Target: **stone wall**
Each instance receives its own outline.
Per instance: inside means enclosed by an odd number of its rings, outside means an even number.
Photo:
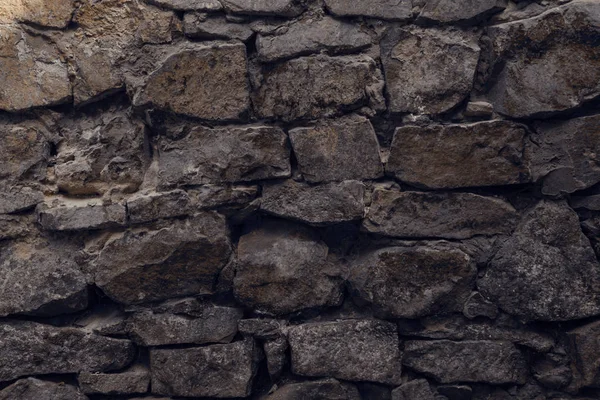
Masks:
[[[0,400],[35,400],[229,398],[284,400],[487,400],[600,399],[600,381],[600,0],[1,0],[0,13]]]

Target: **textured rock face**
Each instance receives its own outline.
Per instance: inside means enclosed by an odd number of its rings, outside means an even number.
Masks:
[[[434,394],[430,387],[429,383],[423,379],[415,380],[406,383],[397,388],[392,391],[392,400],[434,400]]]
[[[125,205],[119,204],[104,205],[69,206],[65,204],[55,207],[41,207],[38,213],[38,219],[40,224],[44,229],[49,230],[61,231],[102,229],[123,226],[127,218]]]
[[[419,17],[424,19],[443,23],[456,22],[473,22],[473,20],[480,19],[495,12],[500,11],[505,8],[507,4],[507,0],[470,0],[457,2],[452,0],[428,0],[424,8]]]
[[[341,383],[334,379],[328,379],[319,381],[289,384],[283,386],[266,398],[270,400],[285,400],[294,399],[317,398],[327,400],[359,400],[360,396],[359,392],[353,385],[346,383]]]
[[[75,387],[70,385],[60,384],[52,382],[40,380],[33,378],[29,378],[20,380],[0,391],[0,399],[5,400],[17,399],[26,400],[53,399],[51,400],[87,400],[88,398]]]
[[[220,0],[227,11],[234,13],[257,15],[282,16],[293,17],[298,15],[304,10],[299,0],[255,0],[251,2],[244,0]]]
[[[217,39],[236,39],[246,42],[254,35],[252,29],[246,24],[233,23],[228,21],[226,17],[217,17],[207,18],[206,13],[186,13],[184,17],[184,31],[186,36],[194,38]]]
[[[142,367],[135,367],[122,373],[96,373],[84,372],[78,375],[78,381],[83,392],[87,394],[98,394],[123,395],[141,393],[147,393],[150,382],[150,376],[148,370]]]
[[[342,16],[362,16],[376,18],[395,20],[404,20],[409,19],[412,15],[412,0],[376,0],[368,3],[364,2],[358,2],[350,0],[326,0],[325,3],[329,11],[335,15]]]
[[[162,7],[169,8],[182,11],[192,10],[208,12],[213,11],[218,11],[222,9],[222,5],[220,1],[214,0],[148,0],[148,2]]]

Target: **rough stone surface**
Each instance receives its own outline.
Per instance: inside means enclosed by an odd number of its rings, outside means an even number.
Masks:
[[[61,400],[87,400],[88,398],[83,394],[76,387],[62,383],[60,384],[48,381],[45,381],[34,378],[27,378],[18,381],[0,391],[0,400],[12,400],[16,399],[23,400],[38,400],[42,399]]]
[[[267,397],[268,400],[284,400],[307,399],[340,400],[358,400],[361,398],[359,393],[354,385],[347,383],[342,383],[334,379],[328,379],[316,381],[287,384],[279,388]]]
[[[280,337],[273,340],[269,340],[264,343],[263,348],[267,362],[268,375],[274,380],[278,379],[283,373],[287,360],[288,341],[282,337]]]
[[[256,198],[258,194],[258,187],[253,185],[204,185],[199,188],[189,189],[188,192],[194,205],[202,209],[210,209],[222,207],[231,207],[235,208],[245,206]]]
[[[468,193],[439,193],[417,192],[401,192],[396,190],[376,189],[372,196],[372,203],[363,224],[363,228],[369,232],[388,236],[412,238],[431,238],[464,239],[478,235],[510,234],[517,224],[517,212],[510,204],[497,198],[480,196]]]
[[[233,13],[256,15],[278,16],[293,17],[298,15],[304,10],[299,0],[254,0],[250,2],[245,0],[221,0],[221,2],[226,11]]]
[[[530,181],[529,157],[526,153],[526,127],[506,121],[493,121],[462,125],[432,125],[425,127],[409,126],[396,129],[386,169],[385,171],[401,181],[412,185],[435,189],[518,184]]]
[[[58,0],[42,2],[42,3],[36,0],[23,0],[22,3],[24,9],[23,15],[20,17],[23,21],[43,26],[55,28],[65,28],[71,20],[75,7],[75,0]]]
[[[392,400],[435,400],[434,394],[427,380],[423,379],[418,379],[407,382],[392,391]]]
[[[127,201],[127,209],[128,221],[131,223],[143,223],[165,218],[179,217],[191,213],[190,199],[187,193],[182,190],[174,190],[169,192],[164,192],[141,194],[130,197]]]
[[[216,0],[147,0],[149,3],[157,5],[162,7],[176,9],[174,10],[185,11],[191,10],[208,12],[213,11],[218,11],[222,9],[222,5],[220,1]]]
[[[411,18],[412,14],[412,0],[377,0],[369,2],[360,2],[349,0],[325,0],[325,4],[331,13],[338,16],[348,17],[361,16],[393,20],[406,20]]]
[[[0,185],[0,214],[9,214],[16,213],[35,207],[36,205],[44,200],[44,196],[40,191],[27,187]]]
[[[230,22],[224,17],[213,17],[209,18],[203,13],[186,13],[184,17],[184,29],[185,35],[192,38],[209,39],[236,39],[246,42],[252,37],[253,31],[248,25],[244,24]]]
[[[482,19],[496,12],[501,11],[507,6],[507,0],[470,0],[458,2],[451,0],[428,0],[422,12],[420,13],[419,18],[444,23],[469,22],[475,22],[479,19]]]
[[[68,204],[62,204],[57,207],[45,205],[38,207],[38,220],[41,226],[46,230],[61,231],[88,230],[112,228],[122,226],[126,223],[127,217],[125,205],[119,204],[113,204],[109,205],[95,204],[79,206],[71,206]]]
[[[78,375],[78,382],[82,391],[86,394],[100,394],[117,395],[143,393],[147,393],[150,382],[150,376],[149,371],[144,367],[136,366],[121,373],[97,373],[83,372]]]
[[[598,370],[600,367],[600,358],[598,355],[598,339],[600,335],[600,327],[598,321],[572,330],[567,333],[569,346],[569,351],[571,354],[571,364],[572,380],[570,386],[571,390],[577,391],[584,387],[596,387],[600,386],[600,376],[598,376]]]
[[[398,384],[402,381],[400,377],[401,369],[399,344],[395,325],[387,322],[366,320],[349,320],[337,322],[311,323],[296,326],[289,329],[289,339],[291,350],[291,356],[292,372],[299,375],[308,376],[330,376],[340,379],[355,381],[368,381],[389,384]]]

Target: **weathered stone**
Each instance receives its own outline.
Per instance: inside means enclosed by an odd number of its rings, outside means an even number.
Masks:
[[[141,228],[113,235],[104,246],[95,263],[95,282],[109,297],[121,303],[132,304],[158,300],[184,295],[212,293],[219,273],[228,261],[231,253],[228,231],[224,218],[215,213],[200,213],[184,221],[176,220],[164,227],[155,229]]]
[[[503,384],[507,383],[520,384],[525,383],[528,373],[524,357],[518,349],[510,342],[496,341],[469,341],[457,342],[445,340],[437,341],[406,341],[402,363],[406,366],[421,373],[427,374],[442,383],[467,382],[480,382],[494,384]]]
[[[481,118],[492,118],[494,111],[493,105],[489,103],[482,101],[475,101],[473,102],[469,102],[464,112],[464,116],[468,117]]]
[[[462,310],[463,304],[471,291],[477,271],[474,261],[466,254],[457,249],[449,247],[432,247],[421,246],[409,248],[395,247],[385,248],[364,254],[352,264],[348,280],[354,292],[361,300],[371,304],[375,312],[385,318],[416,318],[440,312],[449,312]]]
[[[594,322],[569,331],[567,334],[569,346],[569,353],[571,360],[570,366],[573,378],[570,385],[571,391],[578,391],[582,388],[587,387],[600,387],[600,375],[598,372],[600,369],[600,348],[598,342],[600,335],[600,322]]]
[[[425,127],[411,126],[396,128],[386,169],[387,173],[391,174],[401,181],[409,184],[433,189],[505,185],[530,182],[529,159],[525,149],[527,131],[525,126],[506,121],[493,121],[459,125],[433,125]]]
[[[414,28],[390,31],[382,43],[382,57],[390,99],[389,108],[393,113],[438,114],[449,110],[464,100],[471,91],[480,51],[475,38],[459,31],[448,29],[426,28],[412,27]]]
[[[161,139],[159,146],[160,152],[158,169],[160,184],[166,187],[177,185],[191,185],[211,183],[228,183],[287,177],[291,174],[290,151],[285,133],[278,127],[258,126],[211,128],[195,126],[186,138],[175,141]]]
[[[431,238],[464,239],[478,235],[484,235],[509,234],[517,224],[518,213],[510,204],[497,198],[481,196],[469,193],[400,192],[396,190],[376,189],[373,193],[371,206],[363,223],[364,229],[368,232],[389,236],[412,238]]]
[[[47,164],[50,157],[50,136],[46,129],[36,120],[29,120],[2,118],[0,122],[0,166],[0,181],[6,182],[7,186],[12,186],[18,181],[29,179],[40,180],[45,177]],[[3,195],[9,198],[13,196],[20,196],[27,194],[28,190],[24,190],[20,193],[15,193],[8,188],[4,188]],[[9,209],[15,206],[3,206]]]
[[[482,294],[497,304],[504,311],[524,319],[554,321],[578,319],[600,314],[600,266],[588,240],[580,229],[577,214],[562,202],[542,201],[526,214],[511,238],[504,243],[491,261],[484,277],[478,281],[478,286]]]
[[[65,28],[71,20],[75,7],[75,0],[62,0],[44,1],[40,2],[39,0],[21,0],[23,11],[19,18],[23,21],[43,26],[55,28]]]
[[[413,0],[377,0],[368,2],[348,0],[325,0],[325,4],[328,10],[333,14],[339,16],[346,16],[350,17],[359,16],[393,20],[409,20],[412,16]]]
[[[290,139],[301,173],[308,182],[316,182],[371,179],[381,178],[383,171],[378,142],[374,129],[368,119],[355,115],[333,120],[322,120],[313,127],[291,129],[289,133]]]
[[[253,95],[253,101],[257,114],[263,118],[278,118],[288,121],[299,119],[311,119],[339,114],[343,111],[357,109],[367,105],[376,111],[385,108],[385,102],[382,92],[384,82],[381,73],[373,59],[365,55],[331,57],[324,55],[318,55],[294,59],[277,65],[273,68],[263,72],[261,79]]]
[[[283,331],[287,324],[287,320],[281,320],[261,318],[253,318],[249,319],[243,319],[238,322],[238,330],[241,334],[259,339],[274,339],[283,335]]]
[[[437,391],[442,395],[446,396],[450,400],[472,400],[472,390],[470,386],[462,385],[442,385],[437,387]]]
[[[106,305],[102,304],[93,308],[73,322],[73,326],[80,327],[89,332],[96,333],[100,335],[109,336],[113,335],[124,336],[128,334],[126,323],[126,315],[119,306],[114,304]]]
[[[340,305],[342,298],[342,284],[338,263],[328,257],[328,246],[320,240],[317,233],[302,226],[278,221],[268,221],[261,228],[241,237],[238,243],[236,273],[234,280],[234,294],[241,303],[254,309],[276,314],[286,314],[309,308]]]
[[[281,375],[287,361],[287,355],[288,343],[286,339],[281,337],[275,339],[266,341],[263,346],[264,351],[267,363],[267,368],[269,375],[273,381],[277,380]]]
[[[127,220],[126,209],[124,205],[116,203],[108,205],[96,204],[69,204],[69,200],[60,200],[55,203],[51,202],[37,206],[38,221],[43,229],[57,231],[91,230],[98,229],[106,229],[124,226]]]
[[[246,47],[241,43],[210,42],[192,44],[169,56],[147,79],[145,84],[136,91],[133,101],[134,105],[146,108],[156,108],[176,113],[209,120],[237,120],[247,111],[250,104],[246,59]]]
[[[373,320],[349,320],[337,322],[310,323],[289,327],[289,341],[291,349],[291,356],[292,372],[298,375],[307,376],[327,376],[345,380],[379,382],[387,384],[401,384],[401,358],[396,327],[393,323]]]
[[[43,399],[56,400],[88,400],[87,396],[83,395],[76,387],[62,383],[57,383],[39,380],[34,378],[27,378],[18,381],[0,391],[0,400],[39,400]]]
[[[181,11],[188,11],[192,10],[197,11],[203,11],[207,12],[214,11],[218,11],[222,9],[222,5],[220,1],[216,0],[146,0],[150,3],[162,7],[169,8]]]
[[[243,14],[276,16],[295,17],[302,13],[304,9],[299,0],[254,0],[250,2],[246,0],[220,0],[224,8],[227,12]]]
[[[248,25],[229,22],[224,16],[207,18],[206,14],[194,13],[186,13],[184,17],[184,29],[185,35],[192,38],[209,39],[236,39],[246,42],[252,37],[253,31]]]
[[[588,188],[600,182],[600,169],[596,161],[596,154],[600,152],[600,115],[590,116],[572,119],[567,121],[541,124],[537,127],[538,134],[534,135],[532,139],[534,143],[532,147],[532,170],[535,180],[542,180],[542,193],[549,195],[555,195],[569,193]]]
[[[600,95],[600,71],[598,59],[600,58],[600,3],[594,0],[578,0],[552,9],[534,18],[497,25],[487,28],[490,45],[485,64],[491,84],[488,90],[487,96],[498,112],[515,118],[538,117],[575,108],[587,101],[596,98]]]
[[[263,186],[261,202],[261,209],[266,212],[284,218],[289,218],[316,225],[335,223],[362,219],[365,207],[364,203],[365,187],[360,181],[346,181],[339,183],[333,183],[316,186],[312,186],[288,180],[283,183]]]
[[[334,53],[348,51],[355,51],[369,46],[372,42],[372,38],[357,25],[327,17],[302,19],[288,26],[284,33],[277,35],[258,35],[256,42],[259,57],[262,62],[273,62],[277,60],[326,51]]]
[[[215,343],[230,343],[236,333],[238,322],[244,314],[241,309],[204,304],[202,310],[196,310],[194,317],[185,314],[159,313],[148,311],[135,313],[128,321],[130,333],[135,341],[144,346],[151,346],[192,343],[196,344]]]
[[[291,400],[310,399],[333,400],[361,400],[360,394],[354,385],[347,383],[342,383],[334,379],[327,379],[323,380],[295,383],[287,383],[265,398],[269,400]]]
[[[580,210],[582,209],[592,211],[600,211],[600,195],[594,195],[590,196],[572,196],[569,200],[570,205],[573,209]]]
[[[0,292],[0,316],[19,313],[48,316],[85,309],[88,303],[87,283],[84,274],[81,270],[76,259],[76,254],[79,249],[75,244],[66,241],[39,239],[33,239],[23,240],[6,243],[0,250],[0,280],[3,284],[3,288]]]
[[[127,212],[130,223],[143,223],[165,218],[169,218],[187,215],[191,212],[190,199],[187,193],[182,190],[174,190],[169,192],[148,193],[138,194],[132,197],[127,200]]]
[[[204,185],[198,188],[189,189],[188,192],[194,206],[203,209],[210,209],[222,207],[242,207],[253,201],[258,196],[258,187],[251,185]]]
[[[34,207],[39,203],[41,203],[44,199],[43,193],[34,189],[28,187],[8,186],[0,185],[0,214],[6,214],[17,213]]]
[[[82,391],[87,394],[100,394],[117,395],[126,394],[147,393],[150,382],[150,374],[147,368],[140,366],[136,366],[123,372],[115,373],[97,373],[83,372],[78,375],[78,382]]]
[[[31,215],[4,215],[0,214],[0,241],[8,239],[14,239],[26,236],[37,230],[34,225],[35,221]]]
[[[403,384],[397,388],[392,391],[392,400],[435,400],[433,392],[427,380],[423,379],[416,379]]]
[[[109,338],[92,334],[76,328],[62,328],[25,321],[4,321],[0,326],[0,353],[4,356],[0,357],[0,381],[8,381],[27,375],[76,373],[84,371],[97,372],[121,369],[128,365],[133,359],[135,352],[132,343],[127,340]]]
[[[495,13],[503,10],[507,5],[507,0],[468,0],[458,2],[454,0],[428,0],[424,8],[418,18],[443,23],[454,23],[477,22]]]
[[[496,318],[498,311],[498,307],[493,303],[484,298],[479,292],[473,292],[466,301],[464,305],[463,311],[463,315],[469,319],[473,319],[481,316],[486,317],[492,319]]]
[[[166,395],[226,398],[231,397],[246,397],[250,395],[252,383],[257,368],[254,342],[249,339],[233,343],[183,349],[150,349],[150,355],[152,378],[152,393]]]
[[[0,28],[0,83],[0,110],[15,112],[23,111],[30,108],[56,105],[69,102],[72,97],[72,92],[67,69],[67,64],[54,44],[40,36],[35,36],[12,26],[5,25]]]

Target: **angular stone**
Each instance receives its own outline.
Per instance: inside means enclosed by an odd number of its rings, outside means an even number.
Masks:
[[[386,107],[382,91],[384,83],[381,73],[373,59],[365,55],[331,57],[324,55],[318,55],[294,59],[277,65],[273,68],[263,72],[262,78],[253,94],[253,102],[258,116],[264,118],[279,118],[285,121],[291,121],[297,119],[311,119],[339,114],[343,111],[358,109],[364,106],[369,106],[377,111]]]
[[[478,235],[487,235],[508,234],[516,227],[518,214],[515,209],[508,203],[498,198],[481,196],[469,193],[402,192],[396,190],[376,189],[373,193],[371,206],[363,223],[363,228],[368,232],[389,236],[412,238],[429,238],[464,239]]]
[[[222,207],[242,207],[253,201],[258,196],[258,187],[251,185],[204,185],[198,188],[188,189],[188,193],[192,200],[193,205],[201,209],[210,209]]]
[[[416,379],[403,384],[397,388],[392,391],[392,400],[435,400],[434,393],[431,388],[427,380],[423,379]]]
[[[541,201],[525,215],[513,235],[502,246],[491,261],[484,277],[478,281],[478,286],[483,295],[490,299],[506,312],[527,320],[561,321],[584,318],[600,314],[600,267],[589,241],[581,231],[577,214],[563,202]]]
[[[147,79],[146,83],[136,91],[133,101],[134,105],[146,108],[156,108],[175,113],[210,120],[237,120],[249,109],[249,92],[246,62],[246,47],[241,43],[209,42],[192,44],[169,56]]]
[[[76,373],[84,371],[98,372],[121,369],[128,365],[133,359],[135,354],[134,348],[131,341],[100,336],[75,328],[63,328],[26,321],[3,321],[0,326],[0,381],[9,381],[25,375],[57,374]]]
[[[233,343],[182,349],[150,349],[150,356],[152,379],[152,392],[156,394],[180,396],[211,397],[223,398],[232,397],[246,397],[250,395],[252,382],[257,369],[254,341],[249,339]]]
[[[143,223],[165,218],[169,218],[187,215],[191,210],[190,203],[190,199],[187,193],[181,189],[168,192],[159,192],[138,194],[132,197],[127,200],[127,212],[130,223]]]
[[[386,172],[401,181],[416,186],[435,189],[518,184],[530,182],[529,158],[525,150],[527,130],[525,126],[506,121],[491,121],[471,124],[451,125],[433,125],[425,127],[409,126],[396,128],[386,168]]]
[[[472,90],[480,50],[476,43],[476,38],[456,30],[414,27],[409,29],[403,29],[390,32],[382,43],[382,57],[390,99],[389,108],[393,113],[438,114],[449,110],[464,100]]]
[[[367,33],[362,31],[358,25],[341,21],[326,16],[321,18],[313,18],[301,20],[288,26],[284,33],[277,35],[257,35],[256,46],[260,60],[264,62],[273,62],[277,60],[295,57],[323,51],[333,52],[356,51],[369,46],[373,41]]]
[[[75,0],[57,0],[41,2],[38,0],[22,0],[21,2],[23,9],[20,19],[23,21],[47,27],[56,28],[66,28],[70,22],[75,8]]]
[[[231,250],[225,218],[215,213],[200,213],[184,221],[176,220],[161,228],[140,228],[113,235],[104,246],[95,263],[95,282],[109,297],[118,302],[128,304],[140,303],[193,294],[205,294],[212,293],[218,276],[221,270],[229,260]]]
[[[4,215],[0,214],[0,241],[2,240],[13,239],[26,236],[37,230],[34,224],[35,222],[31,215]]]
[[[42,399],[61,400],[88,400],[87,396],[82,394],[77,387],[71,385],[40,380],[33,378],[26,378],[18,381],[0,391],[0,400],[38,400]]]
[[[462,310],[463,304],[469,295],[475,280],[477,269],[474,262],[468,255],[457,249],[450,247],[419,246],[410,248],[390,247],[363,254],[352,264],[348,280],[355,294],[363,301],[372,305],[375,312],[385,318],[417,318],[428,315]]]
[[[115,373],[97,373],[83,372],[78,375],[78,382],[82,391],[87,394],[100,394],[117,395],[143,393],[147,393],[150,382],[150,374],[147,368],[140,366],[136,366],[123,372]]]
[[[195,126],[185,138],[175,141],[162,138],[159,143],[159,175],[160,185],[166,187],[178,185],[192,185],[212,183],[228,183],[287,177],[291,175],[290,151],[286,135],[279,127],[255,126],[212,128]]]
[[[319,225],[337,223],[362,219],[365,207],[364,203],[365,187],[360,181],[344,181],[340,183],[333,183],[317,186],[313,186],[288,180],[283,183],[271,185],[267,184],[263,187],[261,202],[261,209],[266,212],[280,217],[293,219],[310,224]]]
[[[207,12],[214,11],[218,11],[222,9],[222,5],[220,1],[216,0],[146,0],[150,3],[162,7],[169,8],[181,11],[203,11]]]
[[[32,120],[9,118],[0,118],[0,166],[0,181],[6,182],[8,187],[19,181],[30,179],[41,180],[45,177],[47,165],[50,158],[50,133],[36,120]],[[4,188],[3,195],[9,198],[15,196],[19,197],[28,194],[29,190],[25,189],[17,193],[8,188]],[[16,206],[4,206],[9,209]]]
[[[43,193],[28,187],[8,186],[0,185],[0,214],[6,214],[17,213],[34,207],[39,203],[41,203],[44,199]]]
[[[363,381],[378,382],[392,385],[401,383],[401,357],[396,326],[392,323],[374,320],[348,320],[336,322],[310,323],[289,327],[289,341],[291,349],[291,356],[292,372],[297,375],[308,376],[324,376],[353,381]]]
[[[479,382],[493,384],[525,384],[528,372],[525,360],[521,352],[511,342],[495,341],[469,341],[457,342],[445,340],[437,341],[406,341],[402,363],[409,368],[432,377],[442,383],[467,382]]]
[[[38,221],[43,229],[55,231],[64,231],[87,230],[116,228],[125,225],[127,221],[126,209],[124,205],[118,203],[107,205],[98,204],[76,205],[69,204],[69,200],[59,200],[57,205],[53,202],[39,206],[37,211],[38,215]]]
[[[281,337],[264,342],[263,348],[267,364],[267,368],[270,378],[275,381],[281,376],[287,360],[287,355],[288,343],[286,339]]]
[[[600,195],[594,195],[590,196],[572,196],[570,199],[570,205],[573,209],[580,210],[582,209],[590,211],[600,211]]]
[[[428,0],[424,8],[419,15],[419,19],[423,19],[443,23],[452,23],[477,22],[495,13],[503,10],[507,5],[507,0],[468,0],[464,1],[446,0]]]
[[[237,39],[245,42],[252,38],[253,32],[249,25],[229,22],[225,16],[208,18],[206,14],[196,13],[186,13],[184,17],[184,29],[185,35],[192,38],[209,39]]]
[[[600,31],[600,3],[594,0],[578,0],[552,9],[536,17],[489,27],[486,32],[489,39],[489,51],[485,58],[486,74],[490,78],[487,96],[498,112],[516,118],[541,117],[578,107],[587,101],[600,96],[600,43],[598,39]]]
[[[481,101],[477,101],[473,102],[469,102],[464,112],[465,117],[486,118],[492,118],[494,111],[493,105],[489,103]]]
[[[241,237],[238,243],[236,273],[234,280],[234,293],[239,302],[253,309],[275,314],[286,314],[309,308],[340,305],[342,298],[342,284],[338,263],[328,257],[328,246],[320,240],[317,233],[302,226],[278,221],[269,221],[261,228]]]
[[[72,243],[60,240],[48,240],[41,238],[28,238],[30,239],[9,242],[0,248],[0,279],[2,286],[0,293],[0,316],[5,316],[11,314],[29,314],[45,316],[51,316],[85,309],[88,304],[87,282],[76,258],[79,247]]]
[[[362,1],[346,0],[325,0],[325,4],[328,10],[334,15],[348,17],[362,16],[374,18],[393,20],[409,20],[412,16],[413,0],[378,0],[366,2]]]
[[[68,74],[67,64],[54,44],[41,37],[27,33],[14,26],[5,25],[0,28],[0,83],[0,110],[15,112],[23,111],[35,107],[52,106],[69,102],[72,97],[72,92]]]
[[[463,313],[464,316],[469,319],[473,319],[482,316],[487,318],[492,319],[496,318],[498,311],[498,307],[493,303],[484,298],[479,292],[473,292],[464,304]]]
[[[305,180],[312,183],[332,181],[376,179],[382,176],[383,170],[377,138],[373,127],[367,118],[355,115],[333,120],[322,120],[313,127],[296,128],[289,131],[290,140],[301,172]]]
[[[304,9],[304,8],[298,0],[255,0],[251,1],[243,0],[220,0],[224,8],[227,12],[234,13],[256,15],[294,17],[300,15]]]
[[[347,383],[342,383],[334,379],[326,379],[322,380],[296,383],[289,383],[279,387],[276,391],[269,395],[266,399],[271,400],[312,399],[331,400],[360,400],[361,398],[357,389],[354,385]]]
[[[542,194],[555,195],[569,193],[589,188],[600,181],[600,168],[596,162],[596,154],[600,152],[600,115],[595,115],[558,122],[539,124],[537,128],[538,134],[533,135],[532,158],[532,170],[535,179],[542,182]]]
[[[238,326],[238,330],[242,335],[249,336],[259,339],[274,339],[283,335],[284,328],[288,325],[286,320],[280,320],[264,318],[252,318],[250,319],[244,319],[239,321]]]
[[[600,387],[600,375],[598,372],[600,368],[600,348],[598,342],[600,335],[600,324],[598,321],[582,326],[567,332],[568,342],[569,345],[568,350],[571,360],[570,366],[573,378],[569,387],[571,391],[578,391],[582,388],[587,387]]]
[[[446,396],[450,400],[472,400],[472,387],[465,385],[443,385],[437,387],[437,391],[442,395]]]

